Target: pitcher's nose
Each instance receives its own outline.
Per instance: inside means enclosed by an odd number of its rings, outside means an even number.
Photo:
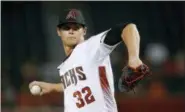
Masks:
[[[71,27],[69,30],[70,35],[71,34],[75,33],[74,32],[74,31]]]

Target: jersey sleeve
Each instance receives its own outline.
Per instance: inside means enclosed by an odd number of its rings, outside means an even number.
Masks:
[[[120,44],[120,42],[116,44],[112,45],[109,45],[104,42],[104,40],[107,34],[111,29],[107,30],[91,37],[88,39],[86,43],[87,51],[89,53],[90,57],[92,57],[96,59],[101,60],[105,59],[106,57],[110,55],[111,52],[115,49],[118,44]]]

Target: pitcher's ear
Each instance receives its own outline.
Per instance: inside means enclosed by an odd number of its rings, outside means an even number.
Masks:
[[[56,27],[58,28],[56,28],[58,36],[60,36],[60,28]]]
[[[84,35],[86,35],[87,31],[87,27],[84,27]]]

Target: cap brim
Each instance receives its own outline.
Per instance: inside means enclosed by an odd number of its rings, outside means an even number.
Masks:
[[[87,26],[85,24],[79,23],[75,21],[67,21],[69,22],[65,22],[57,25],[57,27],[59,27],[69,23],[73,23],[82,25],[83,26]]]

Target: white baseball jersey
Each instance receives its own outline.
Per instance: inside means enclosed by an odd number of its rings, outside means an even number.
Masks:
[[[112,51],[118,44],[111,46],[104,44],[103,41],[108,31],[109,30],[106,31],[101,33],[90,38],[82,43],[78,44],[73,51],[69,57],[58,67],[60,75],[61,80],[64,86],[64,104],[65,112],[117,112],[117,107],[116,102],[114,96],[114,88],[113,75],[109,55]]]

